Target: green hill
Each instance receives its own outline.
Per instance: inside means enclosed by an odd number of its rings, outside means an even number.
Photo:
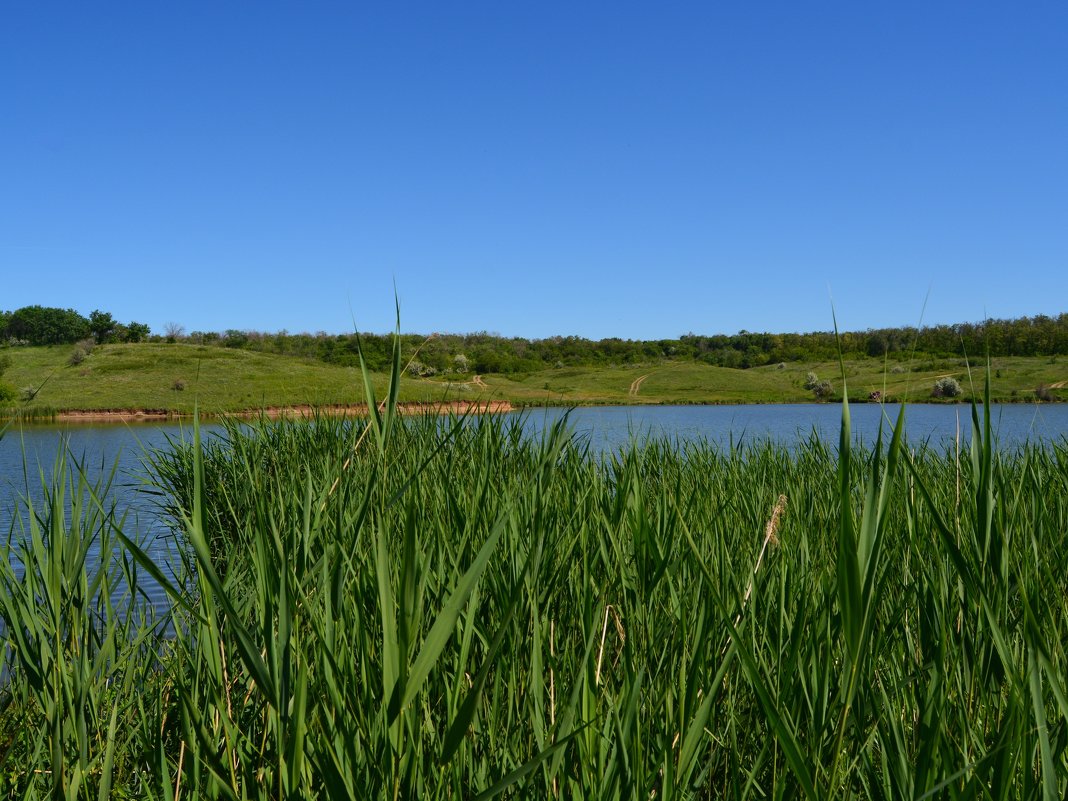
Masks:
[[[28,389],[37,390],[32,400],[21,404],[28,410],[154,409],[190,414],[196,402],[202,411],[212,413],[283,406],[353,404],[362,401],[362,380],[357,368],[332,365],[313,359],[184,343],[140,343],[100,345],[76,364],[72,345],[4,348],[11,363],[3,378],[28,398]],[[832,398],[840,396],[842,386],[837,362],[796,362],[743,369],[717,367],[691,361],[652,360],[646,365],[619,367],[563,367],[520,374],[453,375],[447,378],[405,377],[399,397],[406,402],[434,402],[446,400],[502,400],[521,405],[810,402],[816,395],[804,387],[809,372],[831,382]],[[963,359],[924,359],[888,366],[881,359],[855,359],[845,362],[850,398],[865,400],[876,390],[893,399],[929,400],[935,380],[946,375],[958,380],[964,391],[961,399],[970,397],[968,370]],[[993,397],[1001,401],[1033,401],[1039,396],[1068,400],[1068,364],[1049,357],[1005,357],[992,360]],[[976,388],[982,384],[982,368],[972,373]],[[384,375],[375,376],[380,390],[386,385]]]

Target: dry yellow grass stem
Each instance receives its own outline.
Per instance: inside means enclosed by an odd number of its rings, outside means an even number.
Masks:
[[[752,575],[742,601],[742,608],[735,620],[735,626],[740,621],[742,613],[752,593],[755,578],[760,568],[769,544],[774,545],[779,545],[778,531],[781,519],[787,505],[787,498],[784,494],[780,494],[772,511],[771,516],[766,525],[763,543]]]
[[[617,633],[619,637],[621,649],[626,639],[625,632],[619,615],[615,608],[611,605],[607,605],[605,611],[602,633],[595,675],[595,685],[599,687],[601,678],[602,666],[607,628],[610,613],[614,617]]]

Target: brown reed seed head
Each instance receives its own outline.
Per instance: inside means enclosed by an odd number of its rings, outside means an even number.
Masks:
[[[780,494],[773,508],[772,513],[765,530],[765,540],[770,542],[774,545],[779,545],[779,539],[777,535],[781,517],[785,510],[787,502],[787,498],[784,494]]]

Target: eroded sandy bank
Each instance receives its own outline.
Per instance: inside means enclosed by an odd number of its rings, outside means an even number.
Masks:
[[[202,419],[234,418],[251,419],[265,416],[271,419],[308,419],[318,415],[358,417],[367,415],[367,404],[315,406],[309,405],[278,406],[247,410],[212,413],[201,412]],[[163,409],[99,409],[95,410],[58,410],[53,419],[57,422],[91,423],[104,422],[145,422],[190,419],[192,414]],[[494,414],[514,411],[513,405],[506,401],[471,402],[467,401],[457,401],[448,403],[398,403],[398,412],[407,415],[438,414]]]

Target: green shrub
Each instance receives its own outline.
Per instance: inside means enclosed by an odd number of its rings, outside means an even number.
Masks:
[[[950,376],[946,376],[937,380],[934,385],[932,392],[932,396],[938,398],[954,398],[962,395],[962,388],[957,380]]]
[[[812,391],[817,399],[825,399],[830,397],[833,393],[833,386],[829,380],[820,380],[814,372],[808,372],[806,378],[804,385],[805,389]]]

